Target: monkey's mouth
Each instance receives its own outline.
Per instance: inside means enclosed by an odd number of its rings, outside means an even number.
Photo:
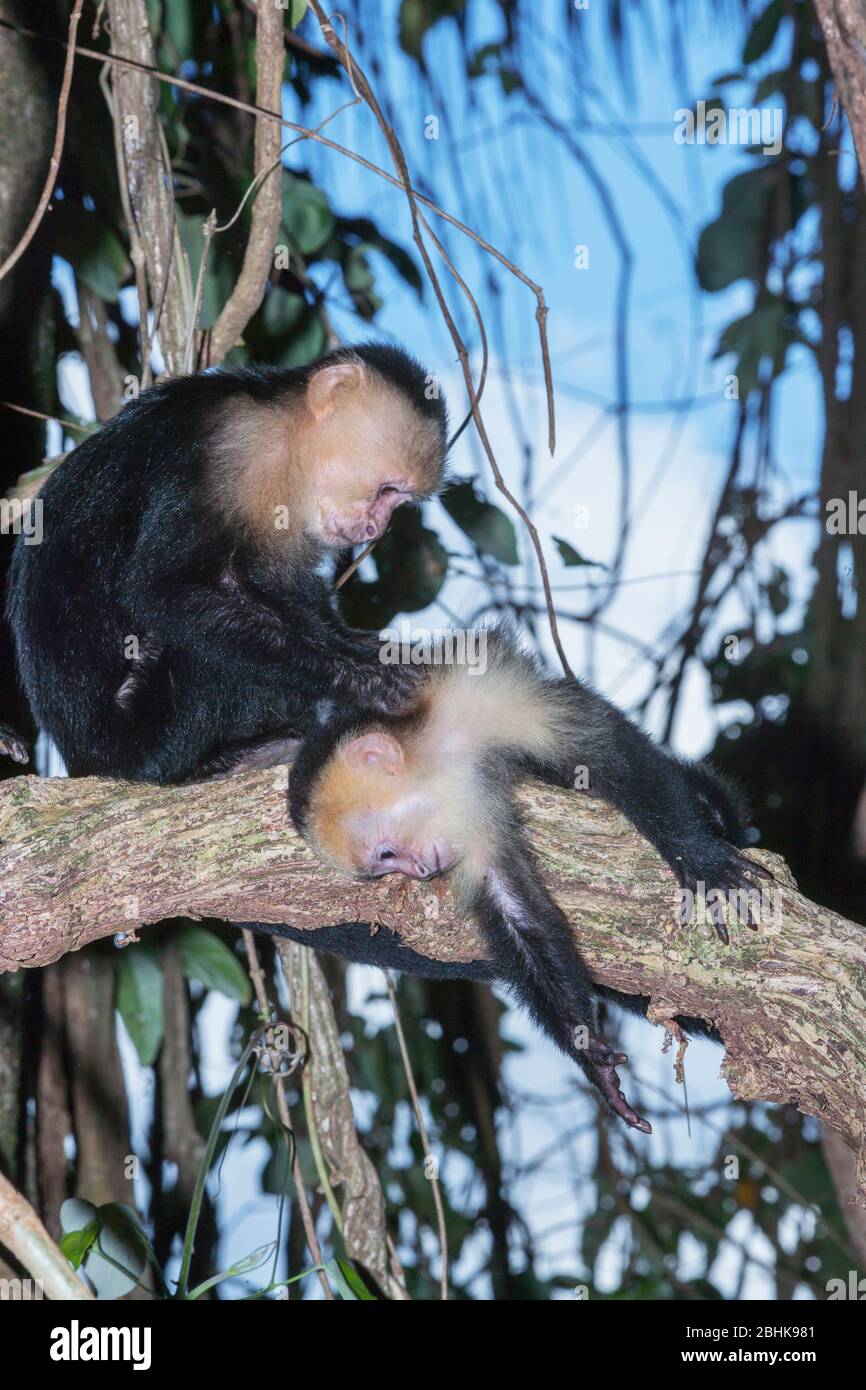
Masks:
[[[378,527],[375,523],[366,521],[350,526],[341,526],[332,521],[328,521],[322,527],[321,538],[325,545],[335,548],[363,545],[374,539],[379,539],[385,528]],[[373,534],[369,534],[371,526]]]

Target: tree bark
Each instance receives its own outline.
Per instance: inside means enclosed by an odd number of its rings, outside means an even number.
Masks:
[[[188,266],[175,220],[174,192],[170,176],[170,167],[159,115],[159,92],[155,83],[146,74],[116,67],[112,75],[116,119],[120,125],[131,207],[146,262],[159,341],[168,374],[174,376],[183,372],[192,301]],[[145,0],[108,0],[112,53],[152,67],[156,65]]]
[[[219,363],[240,339],[249,321],[260,307],[273,265],[282,212],[282,171],[280,167],[282,129],[278,122],[259,116],[255,125],[254,174],[261,182],[253,197],[249,235],[242,267],[230,298],[223,308],[211,332],[209,359],[211,364]],[[262,4],[257,7],[256,30],[256,105],[280,116],[282,79],[285,62],[284,34],[285,10],[276,4]]]
[[[177,915],[281,923],[309,930],[336,923],[371,923],[376,930],[395,931],[410,948],[437,961],[466,962],[485,959],[477,929],[457,916],[446,880],[422,885],[395,877],[372,883],[353,883],[322,867],[292,829],[286,804],[287,769],[276,768],[191,786],[165,787],[87,779],[18,778],[0,787],[0,971],[46,964],[93,941]],[[723,1074],[737,1097],[795,1104],[837,1130],[858,1153],[856,1198],[866,1199],[866,929],[803,898],[781,858],[763,852],[756,856],[775,873],[771,902],[756,932],[730,923],[731,945],[722,946],[708,922],[678,923],[679,891],[669,868],[626,821],[601,801],[533,783],[520,793],[545,882],[575,925],[575,941],[597,981],[626,993],[650,996],[649,1019],[662,1023],[680,1014],[711,1020],[726,1044]]]
[[[850,124],[862,178],[866,182],[866,0],[815,0],[815,8],[823,31],[831,66],[841,101]]]

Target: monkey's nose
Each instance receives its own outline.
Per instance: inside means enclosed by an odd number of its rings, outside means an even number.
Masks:
[[[438,845],[434,844],[422,860],[417,858],[416,862],[418,877],[422,879],[428,879],[441,872],[442,866]]]

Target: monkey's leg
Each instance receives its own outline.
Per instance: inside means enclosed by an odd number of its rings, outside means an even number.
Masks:
[[[510,845],[508,869],[499,864],[489,870],[473,906],[498,976],[511,987],[542,1030],[576,1063],[604,1096],[612,1110],[631,1127],[650,1133],[650,1123],[635,1111],[620,1088],[616,1067],[628,1061],[625,1054],[614,1052],[596,1030],[593,984],[576,950],[567,920],[542,886],[527,853]]]
[[[328,592],[318,583],[310,594],[270,597],[243,583],[230,590],[218,581],[198,578],[192,559],[173,573],[137,573],[136,589],[123,597],[130,612],[135,612],[150,645],[198,652],[212,665],[222,657],[226,675],[253,689],[265,683],[281,685],[299,715],[318,699],[332,697],[343,703],[379,710],[394,708],[414,688],[419,669],[381,660],[381,645],[374,634],[355,632],[345,626],[331,607]],[[291,720],[292,711],[281,716],[282,724]]]
[[[23,765],[28,763],[30,759],[30,745],[12,726],[0,722],[0,754],[10,758],[14,761]]]

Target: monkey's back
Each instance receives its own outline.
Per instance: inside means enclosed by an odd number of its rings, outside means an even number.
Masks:
[[[14,634],[21,679],[37,723],[54,739],[72,773],[108,772],[135,767],[159,730],[124,716],[114,698],[130,667],[123,645],[128,637],[142,639],[136,602],[138,578],[132,561],[137,547],[149,537],[178,556],[202,543],[202,518],[196,499],[215,407],[236,393],[261,389],[262,374],[252,371],[183,378],[150,389],[69,454],[45,483],[38,497],[42,508],[42,540],[28,546],[23,535],[15,543],[6,610]],[[171,673],[155,671],[153,697],[170,706],[173,682],[184,679],[184,652],[179,651]],[[221,538],[210,536],[215,550]]]

